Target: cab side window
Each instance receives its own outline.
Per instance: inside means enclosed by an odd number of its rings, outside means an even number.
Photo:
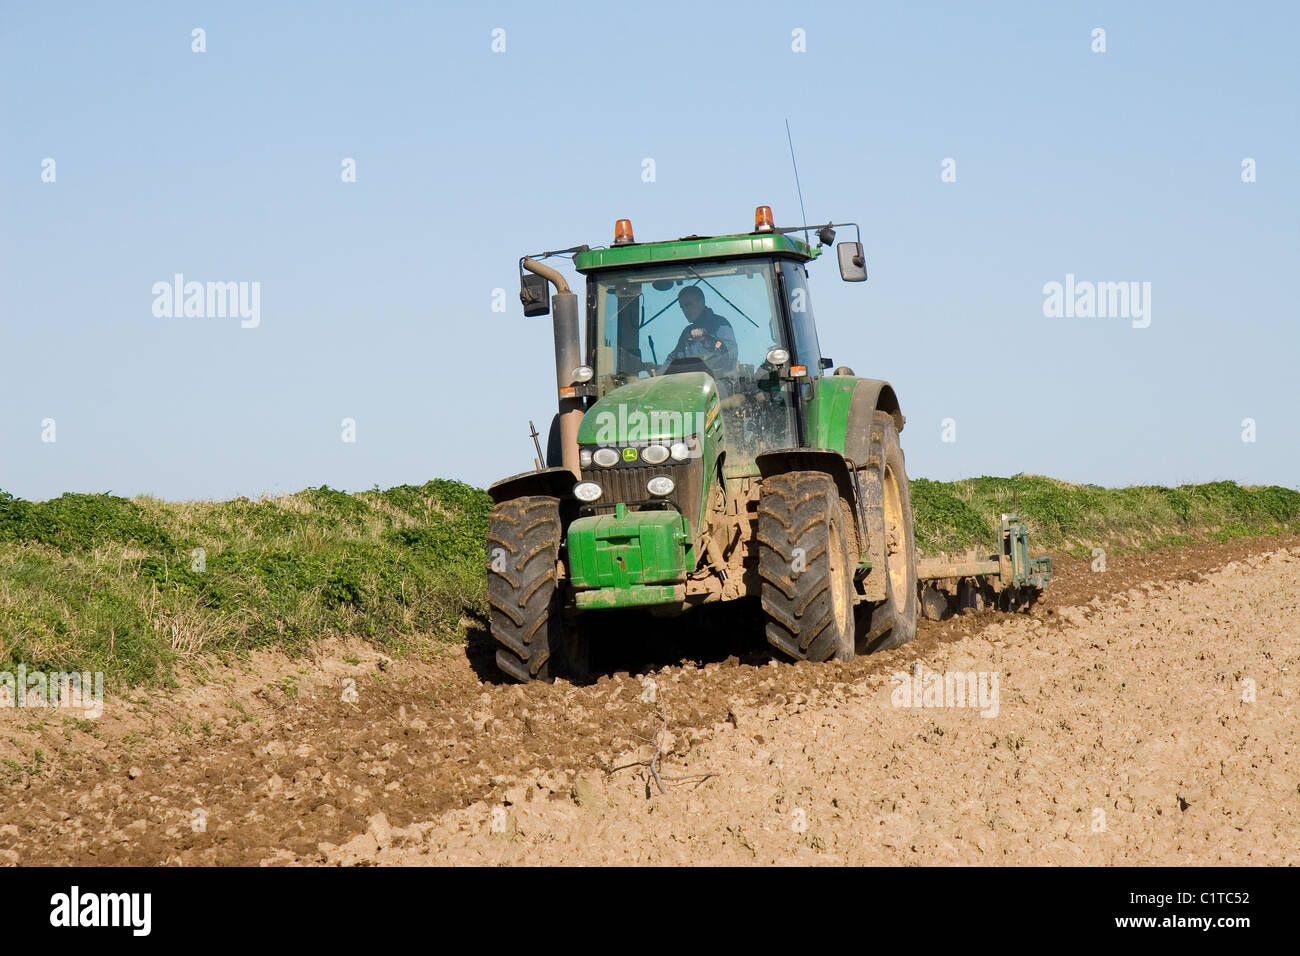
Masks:
[[[817,339],[810,292],[808,288],[806,268],[802,264],[782,259],[780,266],[788,299],[792,324],[794,352],[792,364],[806,365],[810,379],[821,376],[821,353]]]

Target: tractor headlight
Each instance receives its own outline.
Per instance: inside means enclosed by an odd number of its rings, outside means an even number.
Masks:
[[[640,456],[642,460],[650,464],[660,464],[667,460],[669,456],[669,448],[661,444],[651,444],[641,450]]]
[[[574,496],[579,500],[586,503],[594,502],[600,498],[603,492],[600,486],[592,482],[582,482],[575,485],[573,489]]]
[[[595,464],[601,467],[608,468],[613,466],[619,462],[619,454],[614,448],[600,448],[593,453],[592,458]]]
[[[682,442],[675,442],[670,449],[670,456],[675,461],[685,461],[690,455],[690,449],[686,443]]]
[[[594,370],[590,367],[585,365],[581,365],[572,369],[572,378],[575,383],[586,383],[592,380],[594,376]]]
[[[587,448],[581,448],[579,454],[579,459],[580,467],[584,469],[588,468],[592,465],[593,454],[591,449]]]
[[[647,483],[647,491],[652,495],[659,497],[663,497],[671,494],[675,487],[674,481],[670,478],[666,476],[657,476],[650,479]]]
[[[778,368],[785,365],[790,360],[789,352],[785,349],[777,347],[773,347],[766,353],[766,361],[770,366]]]

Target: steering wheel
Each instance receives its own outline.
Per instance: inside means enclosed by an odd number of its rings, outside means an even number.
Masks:
[[[662,374],[670,374],[699,371],[715,376],[715,373],[702,358],[691,356],[672,359],[664,368]]]

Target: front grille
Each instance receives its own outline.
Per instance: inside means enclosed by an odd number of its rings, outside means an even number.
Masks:
[[[688,520],[692,542],[696,537],[703,465],[702,460],[697,458],[681,462],[667,462],[657,465],[636,464],[628,465],[620,464],[608,469],[593,467],[582,471],[582,480],[593,482],[601,487],[602,495],[597,503],[581,506],[580,513],[586,515],[613,514],[618,503],[626,504],[634,510],[649,506],[674,508]],[[673,478],[675,485],[673,492],[665,497],[652,496],[646,489],[647,482],[658,474]]]
[[[662,465],[643,465],[617,466],[608,469],[594,468],[583,471],[583,479],[598,484],[602,489],[602,497],[595,506],[597,513],[603,513],[602,509],[611,511],[616,503],[633,504],[655,499],[646,489],[647,482],[655,476],[664,474],[677,480],[678,467]],[[672,500],[677,494],[677,488],[673,494],[664,500]]]

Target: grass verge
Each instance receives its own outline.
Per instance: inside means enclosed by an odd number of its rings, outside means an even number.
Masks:
[[[485,492],[458,482],[438,480],[351,495],[324,486],[273,499],[170,503],[154,499],[72,494],[36,504],[0,492],[0,670],[103,671],[113,688],[168,680],[177,661],[209,652],[222,656],[273,645],[295,654],[323,636],[352,636],[367,639],[396,654],[422,642],[462,640],[467,619],[486,614],[485,536],[491,504]],[[1008,479],[984,477],[948,483],[918,479],[911,482],[917,544],[925,554],[993,549],[999,514],[1017,508],[1030,527],[1032,548],[1088,554],[1092,547],[1129,550],[1300,530],[1300,492],[1278,487],[1243,487],[1227,482],[1169,488],[1144,486],[1112,490],[1023,475]]]
[[[1237,537],[1300,531],[1300,491],[1275,486],[1247,487],[1228,481],[1175,487],[1141,486],[1113,489],[1070,483],[1042,476],[1020,475],[1010,478],[982,477],[950,482],[916,479],[910,482],[917,544],[922,553],[963,552],[970,548],[994,550],[1001,514],[1017,510],[1030,530],[1030,545],[1034,550],[1067,552],[1083,557],[1096,547],[1119,552],[1206,542],[1221,542]]]
[[[102,670],[114,686],[154,681],[169,674],[176,660],[208,651],[224,655],[274,645],[294,653],[323,636],[350,635],[369,639],[396,653],[413,641],[460,639],[465,615],[486,612],[484,543],[490,502],[485,492],[457,482],[439,480],[350,495],[324,486],[273,499],[170,503],[154,499],[72,494],[36,504],[0,492],[0,671],[24,662],[29,671]]]

